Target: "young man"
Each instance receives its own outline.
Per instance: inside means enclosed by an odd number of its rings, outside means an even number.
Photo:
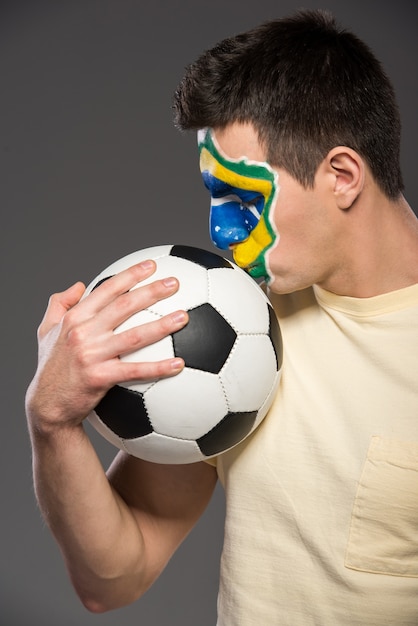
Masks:
[[[153,342],[188,322],[181,310],[156,323],[113,336],[113,330],[126,316],[156,300],[170,296],[178,286],[171,278],[128,292],[129,288],[153,272],[153,262],[134,267],[109,280],[80,302],[85,287],[79,283],[52,298],[39,330],[40,354],[38,370],[27,394],[27,412],[33,447],[35,488],[41,509],[61,547],[75,587],[88,609],[99,612],[132,601],[148,588],[206,507],[218,475],[226,490],[227,514],[219,599],[219,626],[274,625],[415,625],[418,621],[418,423],[417,358],[418,316],[418,223],[404,198],[399,163],[400,124],[392,87],[370,50],[352,34],[340,30],[328,14],[306,11],[223,41],[189,67],[175,97],[176,125],[198,130],[202,175],[211,195],[211,231],[215,245],[232,248],[235,261],[256,277],[264,277],[283,330],[284,360],[281,386],[269,415],[250,438],[212,463],[161,467],[119,453],[106,478],[81,423],[112,384],[126,380],[174,375],[183,367],[177,359],[158,363],[122,363],[117,355]]]

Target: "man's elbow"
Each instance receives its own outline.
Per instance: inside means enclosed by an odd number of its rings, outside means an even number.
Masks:
[[[114,610],[131,604],[140,598],[142,594],[136,594],[128,597],[125,593],[123,597],[116,597],[114,596],[110,598],[105,596],[100,596],[93,594],[84,594],[77,592],[79,598],[84,607],[91,613],[95,614],[99,614]]]
[[[90,612],[96,614],[104,613],[108,611],[112,610],[113,607],[109,606],[104,602],[96,599],[89,596],[84,597],[79,594],[79,597],[84,607]]]
[[[91,613],[98,614],[114,610],[131,604],[137,600],[143,595],[150,585],[132,584],[125,581],[112,581],[106,580],[99,583],[94,589],[81,586],[73,582],[75,590],[83,606]]]

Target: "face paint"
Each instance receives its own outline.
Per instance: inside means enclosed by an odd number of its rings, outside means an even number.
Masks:
[[[238,159],[230,159],[220,152],[210,129],[204,129],[198,132],[198,142],[200,154],[200,167],[205,185],[211,194],[210,233],[212,241],[218,248],[225,249],[232,247],[234,260],[239,266],[247,270],[250,275],[256,278],[270,279],[266,259],[266,254],[276,241],[278,234],[271,220],[271,210],[278,190],[277,173],[266,163],[250,161],[245,157]]]

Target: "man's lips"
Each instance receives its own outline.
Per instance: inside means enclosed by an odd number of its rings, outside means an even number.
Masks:
[[[254,277],[258,277],[265,276],[265,269],[262,263],[256,263],[244,264],[237,262],[236,261],[234,257],[234,260],[239,267],[249,274]]]

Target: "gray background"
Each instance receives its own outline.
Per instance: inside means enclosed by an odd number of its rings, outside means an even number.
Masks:
[[[223,496],[219,488],[201,522],[183,545],[153,589],[135,605],[103,615],[89,615],[80,604],[69,583],[59,551],[39,515],[32,491],[30,451],[23,409],[24,393],[36,366],[36,330],[51,292],[64,289],[78,279],[88,282],[110,262],[139,248],[168,243],[182,243],[212,248],[207,232],[208,198],[199,177],[195,134],[181,134],[172,126],[171,97],[186,64],[223,37],[304,6],[330,8],[344,25],[354,29],[376,52],[394,82],[404,122],[402,161],[408,200],[418,207],[418,193],[415,151],[418,144],[417,105],[417,6],[414,0],[352,0],[296,1],[176,0],[81,0],[21,1],[0,2],[0,103],[1,311],[2,373],[1,382],[1,474],[0,626],[24,626],[35,623],[45,626],[129,625],[133,624],[208,626],[215,624],[218,567],[223,525]],[[115,450],[91,432],[105,466]]]

